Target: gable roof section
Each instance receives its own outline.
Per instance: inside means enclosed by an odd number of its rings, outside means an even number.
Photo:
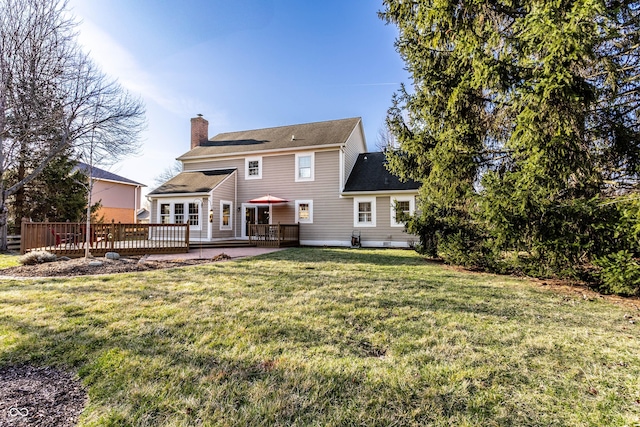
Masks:
[[[344,144],[361,121],[360,117],[320,122],[284,126],[219,134],[211,138],[204,144],[193,149],[179,157],[178,160],[185,160],[206,157],[213,157],[238,154],[257,153],[262,151],[281,150],[312,147],[338,145]]]
[[[91,167],[91,166],[87,164],[82,162],[78,162],[75,168],[88,176],[91,170],[93,179],[111,181],[130,185],[146,187],[146,185],[142,184],[108,171],[102,169],[95,166]]]
[[[166,195],[192,193],[208,193],[230,176],[237,169],[225,169],[223,170],[203,171],[183,172],[172,178],[148,194],[149,195]]]
[[[385,168],[386,158],[385,154],[381,152],[374,153],[364,153],[360,154],[350,174],[344,189],[343,193],[380,192],[408,191],[419,189],[420,183],[410,180],[402,183],[399,178],[393,175]]]

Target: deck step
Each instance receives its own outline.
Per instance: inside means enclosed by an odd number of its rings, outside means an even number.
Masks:
[[[226,241],[219,241],[207,242],[191,241],[189,244],[190,249],[207,248],[211,248],[250,247],[255,247],[256,245],[251,243],[247,240],[228,240]]]

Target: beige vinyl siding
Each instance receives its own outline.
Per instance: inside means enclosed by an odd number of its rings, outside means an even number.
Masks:
[[[269,194],[289,200],[289,203],[281,205],[271,205],[271,223],[291,224],[295,222],[295,200],[313,200],[313,224],[301,224],[301,240],[334,240],[349,241],[352,219],[351,200],[339,198],[339,150],[314,152],[314,181],[302,182],[295,182],[295,153],[262,156],[262,179],[246,180],[244,172],[245,163],[243,159],[223,160],[185,164],[185,170],[197,170],[237,168],[238,190],[238,197],[234,211],[234,230],[238,231],[237,236],[241,235],[243,218],[246,213],[241,209],[240,213],[236,209],[254,198]],[[218,196],[214,190],[214,197]]]
[[[245,162],[243,158],[201,162],[190,162],[185,164],[185,170],[207,170],[237,168],[237,200],[229,192],[235,182],[233,176],[224,182],[224,186],[214,190],[213,203],[214,211],[213,238],[220,238],[224,236],[219,229],[219,199],[233,201],[233,231],[230,237],[241,237],[245,212],[241,207],[251,199],[269,194],[289,200],[287,204],[274,204],[271,208],[271,223],[292,224],[295,220],[295,200],[313,200],[313,224],[300,224],[300,239],[303,243],[322,245],[327,244],[348,245],[354,229],[361,230],[363,245],[377,245],[381,246],[403,244],[416,238],[405,233],[401,227],[391,227],[391,200],[389,195],[376,197],[376,227],[354,228],[354,203],[352,197],[340,197],[340,150],[314,151],[314,181],[302,182],[295,182],[295,152],[272,155],[262,155],[262,179],[245,180]],[[362,143],[360,131],[355,131],[346,147],[352,154],[344,157],[345,165],[355,161],[359,152],[358,147]],[[152,221],[156,221],[157,204],[152,203]]]
[[[417,237],[404,232],[404,227],[391,227],[391,196],[378,196],[376,199],[376,227],[355,227],[352,229],[361,231],[361,239],[365,247],[368,241],[374,243],[378,246],[395,246],[399,243],[406,244],[410,241],[415,241]],[[353,199],[350,198],[351,206],[351,223],[353,227],[354,207]]]
[[[213,194],[211,207],[213,211],[213,223],[209,223],[212,228],[212,239],[230,239],[236,237],[235,217],[238,215],[237,208],[237,203],[235,199],[235,177],[233,173],[227,179],[216,188],[214,189]],[[220,207],[221,200],[233,202],[231,211],[232,219],[232,230],[220,230],[220,218],[222,214]]]
[[[208,197],[197,198],[201,199],[199,216],[200,226],[196,228],[190,227],[190,240],[208,240],[208,228],[210,225],[208,219],[208,215],[210,198]],[[188,205],[185,209],[185,220],[189,219]],[[188,203],[194,202],[194,198],[187,199]]]
[[[149,212],[150,210],[149,221],[151,223],[158,223],[157,216],[158,218],[158,208],[159,210],[158,199],[153,198],[155,199],[151,199],[150,203]]]
[[[340,185],[340,189],[344,188],[348,178],[355,164],[360,153],[364,152],[365,148],[364,138],[359,126],[357,126],[346,142],[344,149],[344,160],[343,181]]]

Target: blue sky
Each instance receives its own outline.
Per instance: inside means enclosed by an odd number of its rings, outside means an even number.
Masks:
[[[70,0],[71,11],[81,23],[78,29],[80,42],[108,75],[117,79],[131,92],[140,96],[146,104],[148,129],[143,135],[141,156],[127,159],[109,170],[152,187],[154,179],[160,172],[173,164],[174,159],[189,150],[190,128],[189,119],[199,113],[209,120],[210,137],[217,133],[360,116],[363,120],[369,151],[377,151],[378,130],[382,127],[392,94],[409,77],[393,45],[397,30],[376,17],[381,4],[368,0],[188,0],[159,2],[155,0]]]

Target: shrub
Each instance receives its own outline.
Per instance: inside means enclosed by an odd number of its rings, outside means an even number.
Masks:
[[[624,295],[640,295],[640,265],[633,257],[629,251],[623,250],[597,259],[593,262],[601,269],[598,275],[602,283],[600,289],[603,292]]]
[[[20,257],[19,262],[23,265],[33,265],[42,263],[53,262],[57,260],[56,255],[46,251],[33,251],[27,253]]]

